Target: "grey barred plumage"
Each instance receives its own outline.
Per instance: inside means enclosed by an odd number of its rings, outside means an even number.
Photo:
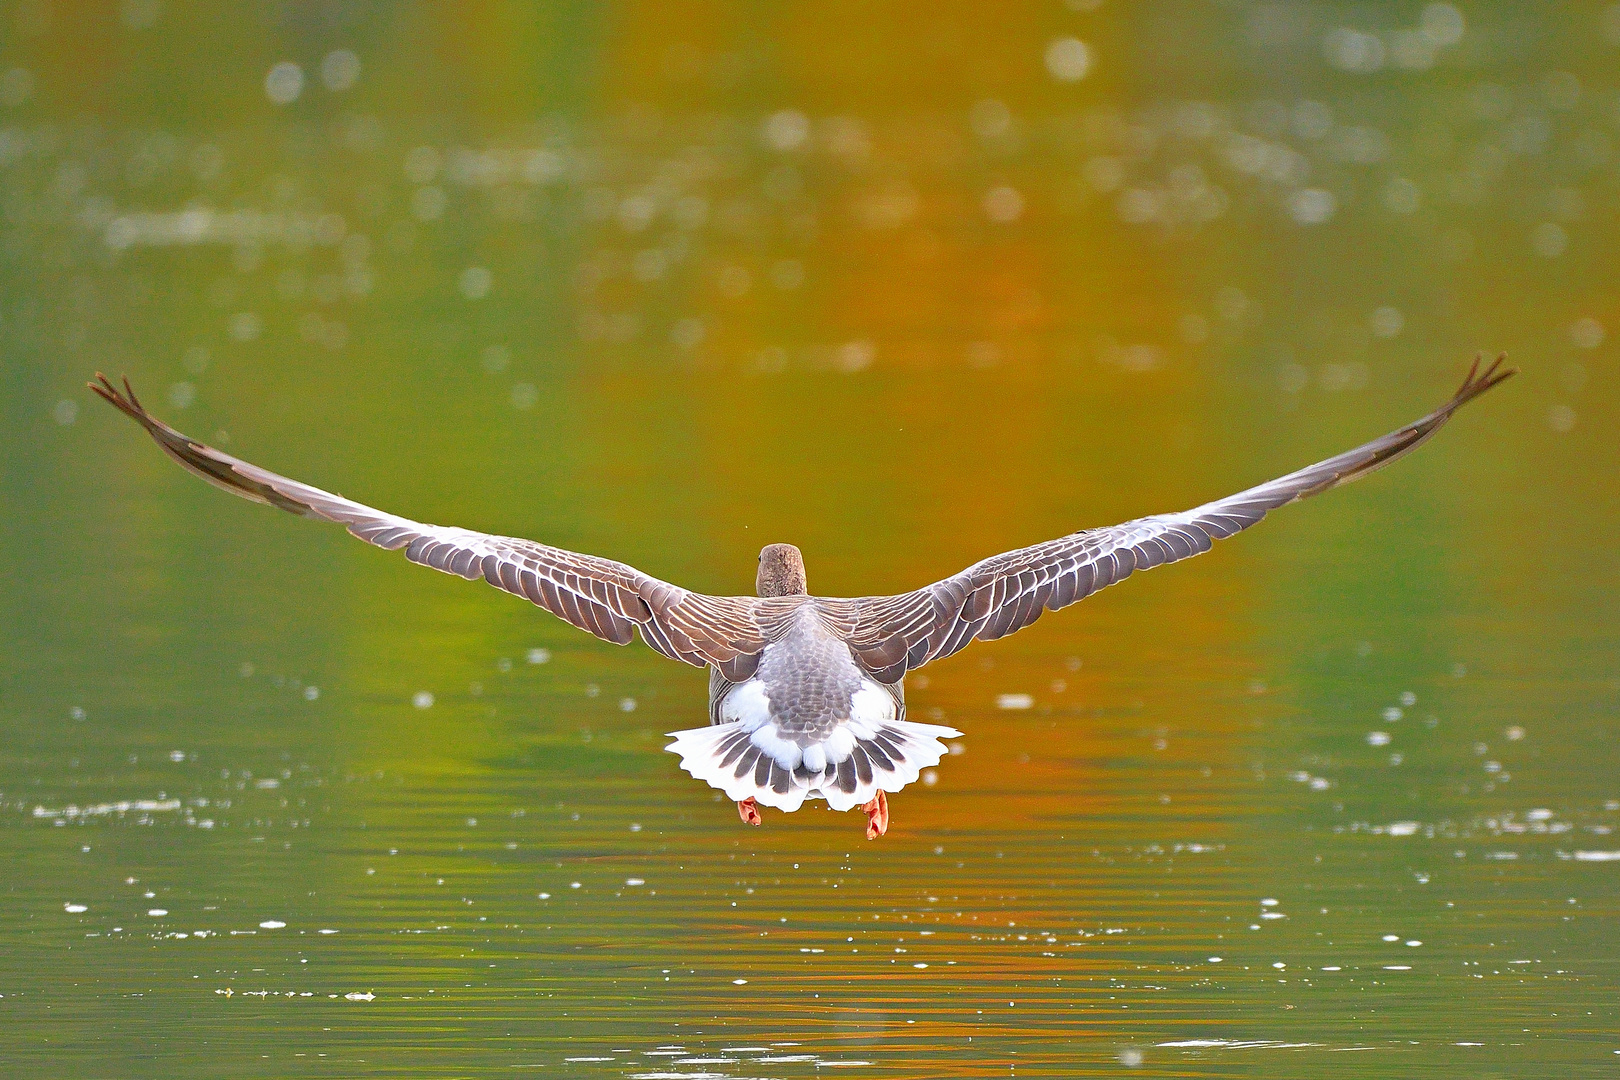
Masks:
[[[1388,435],[1298,471],[1182,513],[1154,515],[1002,553],[923,588],[891,596],[832,598],[808,596],[802,556],[792,545],[771,545],[761,552],[756,596],[712,596],[691,592],[618,562],[525,540],[415,522],[272,473],[193,440],[156,419],[141,406],[126,378],[122,391],[101,374],[89,387],[142,425],[169,457],[208,482],[244,498],[345,526],[352,535],[423,565],[472,580],[480,577],[607,641],[627,645],[638,633],[653,650],[710,671],[710,728],[673,733],[683,767],[737,799],[747,821],[754,800],[792,810],[808,797],[823,797],[836,809],[849,809],[864,795],[875,836],[887,822],[886,792],[899,790],[945,753],[939,739],[959,736],[958,731],[906,721],[902,678],[909,671],[958,651],[972,641],[1001,638],[1138,571],[1190,557],[1261,520],[1271,510],[1359,478],[1400,458],[1428,440],[1462,406],[1516,373],[1499,358],[1481,372],[1478,358],[1455,396],[1430,414]]]

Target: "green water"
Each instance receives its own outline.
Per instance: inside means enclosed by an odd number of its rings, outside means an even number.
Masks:
[[[0,5],[0,1039],[5,1077],[940,1076],[1610,1076],[1620,1062],[1619,489],[1615,469],[1620,16],[1610,3],[861,5],[96,5],[28,0]],[[81,385],[94,370],[128,374],[158,415],[245,458],[398,513],[606,554],[696,590],[747,593],[764,542],[801,545],[814,592],[847,596],[908,590],[1005,548],[1217,497],[1382,434],[1445,399],[1476,350],[1506,349],[1523,372],[1398,467],[1278,515],[1194,562],[1137,577],[1002,642],[979,644],[907,681],[912,715],[966,732],[936,771],[893,799],[890,835],[867,844],[858,818],[814,807],[751,829],[662,750],[664,733],[703,722],[705,677],[642,648],[602,645],[504,593],[417,568],[331,529],[232,499],[186,476]]]

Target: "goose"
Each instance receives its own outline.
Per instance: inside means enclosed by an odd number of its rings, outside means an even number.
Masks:
[[[810,595],[802,552],[789,543],[770,543],[759,552],[755,596],[712,596],[689,591],[622,563],[526,540],[413,521],[281,476],[193,440],[149,414],[124,378],[121,390],[102,374],[88,387],[144,427],[162,450],[187,470],[234,495],[344,527],[357,538],[443,572],[489,582],[608,642],[625,645],[638,634],[656,653],[709,671],[709,724],[669,734],[682,769],[733,799],[743,822],[759,826],[761,805],[792,813],[813,798],[840,812],[861,807],[869,840],[887,833],[889,799],[947,753],[943,740],[962,737],[956,729],[906,719],[905,674],[978,641],[1000,639],[1139,571],[1191,557],[1261,520],[1269,511],[1367,475],[1425,443],[1458,409],[1515,374],[1500,356],[1482,371],[1479,356],[1453,397],[1423,418],[1371,442],[1276,479],[1183,512],[1153,515],[1001,553],[921,588],[895,595],[839,598]]]

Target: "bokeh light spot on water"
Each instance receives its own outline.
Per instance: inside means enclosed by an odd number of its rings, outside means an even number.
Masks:
[[[1319,188],[1301,188],[1291,193],[1288,198],[1288,212],[1295,222],[1302,225],[1315,225],[1324,223],[1334,216],[1338,205],[1337,197],[1330,190]]]
[[[346,49],[339,49],[328,53],[323,59],[321,66],[321,80],[329,91],[340,92],[351,88],[358,80],[361,68],[360,60],[354,52]]]
[[[1023,215],[1024,203],[1023,196],[1014,188],[1008,185],[1000,185],[987,191],[982,201],[986,215],[994,222],[1005,224],[1018,220]]]
[[[1555,222],[1544,222],[1532,228],[1530,236],[1531,245],[1536,254],[1544,258],[1551,259],[1561,256],[1569,245],[1569,234],[1563,226]]]
[[[1082,79],[1090,72],[1092,65],[1092,53],[1086,43],[1074,37],[1061,37],[1051,40],[1045,51],[1045,63],[1048,71],[1054,79],[1064,82],[1073,82]]]
[[[1006,104],[999,100],[987,97],[974,103],[969,112],[969,120],[972,130],[982,141],[993,142],[1002,138],[1012,130],[1012,113]]]
[[[35,78],[29,70],[19,67],[11,67],[0,74],[0,106],[16,109],[27,103],[34,96]]]
[[[250,312],[242,312],[231,316],[228,325],[228,332],[230,337],[238,342],[245,343],[257,340],[262,328],[262,322],[257,314]]]
[[[473,266],[464,269],[459,275],[458,286],[463,296],[470,300],[481,299],[489,295],[493,284],[493,274],[487,267]]]
[[[1387,305],[1375,309],[1369,318],[1370,327],[1375,337],[1386,339],[1397,337],[1405,326],[1404,316],[1398,308]]]
[[[809,119],[801,112],[794,110],[781,110],[770,115],[764,123],[763,136],[768,147],[780,152],[788,152],[803,148],[809,139],[811,127]]]
[[[416,189],[411,195],[411,207],[413,215],[417,220],[427,223],[439,221],[444,215],[448,204],[448,197],[442,188],[428,184]]]
[[[1348,27],[1335,27],[1327,32],[1323,39],[1323,51],[1329,63],[1342,70],[1358,74],[1370,74],[1384,67],[1387,51],[1385,45],[1376,35]]]
[[[300,96],[304,83],[303,69],[297,64],[291,61],[281,61],[271,67],[265,77],[264,82],[265,93],[272,103],[278,105],[289,105]]]
[[[1596,349],[1602,344],[1606,336],[1605,328],[1599,320],[1590,316],[1585,316],[1572,323],[1569,331],[1571,340],[1579,349]]]

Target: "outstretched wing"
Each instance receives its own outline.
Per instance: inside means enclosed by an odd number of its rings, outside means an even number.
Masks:
[[[527,599],[569,623],[613,644],[628,644],[638,629],[646,643],[661,654],[697,666],[713,665],[734,681],[749,677],[765,642],[760,619],[761,600],[753,597],[717,597],[689,592],[621,563],[519,539],[421,523],[383,512],[265,470],[195,441],[151,416],[140,404],[125,378],[122,392],[100,373],[89,388],[141,424],[171,458],[203,479],[231,493],[304,516],[344,525],[352,535],[387,550],[403,549],[410,561],[471,580],[481,577],[496,587]]]
[[[879,681],[891,682],[929,661],[955,653],[972,641],[998,639],[1033,623],[1043,611],[1063,608],[1133,573],[1206,552],[1214,540],[1228,537],[1260,521],[1270,510],[1357,479],[1405,455],[1427,440],[1462,406],[1514,374],[1514,369],[1499,370],[1503,356],[1481,372],[1478,358],[1453,399],[1425,417],[1382,438],[1264,484],[1184,512],[1151,516],[1114,526],[1089,530],[989,558],[951,577],[906,594],[820,602],[844,632],[863,667]]]

